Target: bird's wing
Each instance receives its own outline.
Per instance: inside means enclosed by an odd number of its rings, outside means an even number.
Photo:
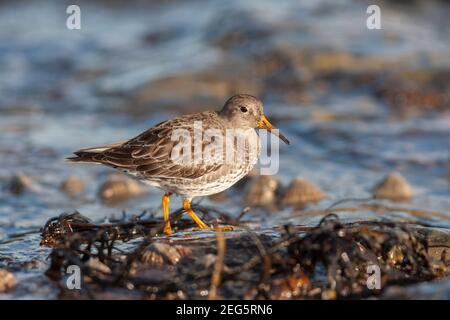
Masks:
[[[127,170],[145,177],[178,178],[193,179],[198,178],[206,174],[220,170],[225,164],[218,162],[208,162],[203,161],[200,163],[173,161],[171,155],[174,147],[179,141],[173,141],[172,135],[175,129],[187,130],[193,138],[193,130],[194,121],[204,121],[208,120],[208,123],[220,129],[221,124],[213,114],[208,112],[190,115],[169,120],[161,123],[146,131],[140,135],[124,143],[112,147],[102,151],[95,155],[96,162]],[[192,144],[191,154],[193,158],[193,146]],[[202,151],[205,146],[204,141],[202,145]]]

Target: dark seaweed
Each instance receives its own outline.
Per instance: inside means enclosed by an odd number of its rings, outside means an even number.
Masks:
[[[428,242],[415,228],[403,223],[374,221],[353,223],[344,223],[334,214],[326,215],[316,227],[286,226],[277,239],[250,231],[242,224],[223,213],[219,214],[222,221],[241,226],[239,232],[224,233],[226,237],[212,236],[201,238],[171,238],[159,237],[163,222],[152,217],[144,219],[145,214],[130,221],[125,218],[108,224],[95,224],[78,213],[62,215],[49,221],[42,231],[42,244],[53,247],[50,257],[51,265],[47,272],[48,277],[58,283],[62,298],[102,298],[105,294],[128,298],[164,299],[209,298],[291,299],[306,298],[334,299],[379,296],[386,287],[395,284],[404,285],[439,278],[449,274],[448,262],[443,259],[437,262],[428,255]],[[82,272],[82,291],[69,290],[64,285],[65,269],[70,265],[79,265]],[[369,289],[367,283],[368,276],[367,267],[372,265],[379,266],[381,273],[381,290]],[[183,211],[175,213],[175,226],[179,231],[191,228],[193,223],[178,219]],[[211,219],[207,208],[197,206],[197,210],[205,213],[206,218]],[[217,245],[221,243],[222,253],[218,254]],[[129,242],[129,247],[124,247],[124,242]],[[162,250],[157,245],[164,246]]]

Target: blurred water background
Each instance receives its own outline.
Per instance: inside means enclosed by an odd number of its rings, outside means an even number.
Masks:
[[[450,9],[448,1],[380,1],[382,30],[368,30],[366,7],[374,2],[344,0],[302,1],[295,0],[263,1],[77,1],[81,9],[81,30],[67,30],[66,25],[68,1],[0,1],[0,265],[14,269],[21,288],[0,298],[53,298],[55,292],[42,274],[50,249],[39,247],[39,229],[50,217],[77,210],[96,221],[123,213],[138,214],[146,209],[160,216],[160,190],[146,189],[146,195],[110,205],[104,203],[97,195],[100,186],[112,170],[102,166],[70,165],[63,161],[73,150],[128,139],[163,120],[181,114],[208,109],[219,109],[228,97],[236,93],[249,93],[263,99],[267,114],[292,142],[289,147],[281,145],[279,180],[286,187],[293,177],[300,176],[320,187],[328,197],[307,209],[325,208],[335,201],[346,197],[363,198],[370,196],[372,187],[389,172],[397,171],[409,181],[415,191],[412,200],[395,206],[440,213],[438,216],[414,217],[433,225],[450,228],[449,152],[450,148]],[[265,228],[286,223],[316,224],[320,216],[303,216],[291,208],[273,210],[256,209],[249,215],[256,221],[255,228]],[[236,216],[245,206],[243,190],[236,188],[227,192],[221,202],[204,198],[201,203],[225,209]],[[69,197],[59,189],[68,176],[75,176],[87,185],[81,196]],[[406,212],[390,212],[381,216],[370,211],[342,215],[344,219],[384,219],[391,216],[410,218]],[[20,173],[32,180],[32,186],[19,196],[11,193],[10,180]],[[173,199],[174,208],[180,206],[179,200]]]

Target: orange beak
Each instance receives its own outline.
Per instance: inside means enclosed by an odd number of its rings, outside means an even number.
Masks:
[[[280,139],[285,143],[289,145],[290,143],[288,139],[277,129],[269,122],[267,118],[263,115],[261,119],[258,124],[258,127],[262,129],[265,129],[272,133]]]

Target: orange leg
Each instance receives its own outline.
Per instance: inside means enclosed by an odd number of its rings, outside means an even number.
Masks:
[[[192,219],[193,219],[200,229],[210,229],[195,213],[192,209],[190,199],[184,199],[183,203],[183,207],[185,211],[189,214]]]
[[[162,202],[164,218],[164,232],[166,235],[170,235],[172,232],[172,231],[169,218],[169,210],[170,198],[170,194],[166,193],[162,198]]]

